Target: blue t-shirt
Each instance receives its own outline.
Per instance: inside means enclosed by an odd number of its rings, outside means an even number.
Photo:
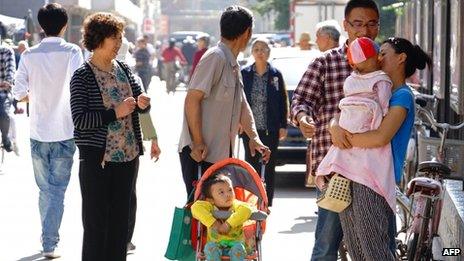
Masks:
[[[412,129],[414,124],[415,112],[415,107],[414,96],[409,86],[405,84],[400,87],[393,92],[389,104],[390,107],[394,107],[397,106],[405,108],[407,111],[407,115],[404,121],[395,135],[391,141],[392,150],[394,167],[395,178],[396,182],[399,182],[402,176],[404,160],[407,149],[408,143],[412,133]]]

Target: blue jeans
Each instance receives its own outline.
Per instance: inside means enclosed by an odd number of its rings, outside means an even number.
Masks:
[[[311,260],[314,261],[328,261],[337,260],[339,246],[342,239],[343,235],[342,229],[338,213],[333,212],[322,208],[318,208],[318,217],[316,226],[315,237],[315,242],[312,253]],[[321,192],[317,188],[317,198]]]
[[[6,151],[11,151],[11,142],[9,138],[8,139],[8,134],[10,126],[10,118],[8,114],[10,107],[11,102],[10,102],[7,91],[0,91],[0,129],[2,140],[3,145]]]
[[[40,190],[39,195],[39,209],[41,218],[42,232],[41,240],[44,253],[53,251],[59,241],[59,236],[58,232],[62,218],[64,206],[63,202],[66,189],[70,179],[71,170],[73,162],[73,156],[76,149],[74,140],[70,140],[55,142],[42,142],[30,139],[33,168],[36,182]]]

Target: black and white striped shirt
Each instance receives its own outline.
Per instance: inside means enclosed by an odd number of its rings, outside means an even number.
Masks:
[[[105,109],[99,87],[94,74],[87,61],[80,68],[75,71],[71,81],[70,89],[71,91],[71,109],[74,126],[74,134],[75,142],[80,151],[80,158],[88,158],[85,156],[95,155],[96,151],[103,157],[106,144],[106,139],[108,124],[117,119],[114,109]],[[144,110],[137,107],[132,114],[133,128],[136,139],[139,146],[140,156],[143,152],[141,134],[138,113],[148,111],[150,107]],[[118,62],[127,74],[132,90],[133,96],[137,101],[137,97],[142,93],[141,88],[135,80],[131,71],[127,65],[121,62]]]
[[[14,81],[14,77],[16,69],[15,64],[15,58],[14,51],[9,47],[4,46],[0,45],[0,83],[4,81],[10,84],[11,85],[13,85]]]

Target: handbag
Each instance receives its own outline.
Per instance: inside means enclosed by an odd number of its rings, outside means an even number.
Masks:
[[[190,207],[191,206],[187,205],[182,208],[175,207],[172,223],[170,236],[169,241],[165,255],[166,258],[170,260],[190,261],[194,261],[196,256],[195,251],[191,243],[191,239],[190,235],[191,231],[192,214],[191,213]]]
[[[337,173],[331,177],[327,187],[321,191],[321,194],[316,201],[318,206],[325,209],[338,213],[342,212],[345,209],[351,204],[351,191],[350,187],[351,181]]]

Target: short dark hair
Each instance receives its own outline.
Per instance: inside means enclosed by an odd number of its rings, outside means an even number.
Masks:
[[[115,36],[119,33],[123,33],[125,24],[122,19],[110,13],[103,12],[99,12],[91,15],[86,18],[84,22],[82,31],[83,35],[83,39],[82,41],[84,46],[87,50],[92,51],[99,47],[103,43],[105,39],[110,37]]]
[[[344,13],[346,19],[354,8],[366,8],[373,9],[377,14],[379,17],[379,10],[377,4],[372,0],[351,0],[346,4],[345,8],[345,12]]]
[[[201,191],[202,195],[206,197],[207,198],[212,198],[211,192],[211,188],[214,184],[221,183],[227,183],[232,184],[232,182],[230,178],[228,177],[226,173],[222,172],[219,172],[212,175],[205,180],[202,185]]]
[[[246,31],[247,29],[252,27],[253,23],[253,16],[251,11],[244,7],[237,5],[233,5],[226,8],[224,12],[222,13],[220,21],[220,25],[221,37],[222,37],[228,40],[232,40],[236,39]]]
[[[37,18],[40,25],[44,31],[47,36],[58,36],[62,29],[68,22],[68,16],[66,11],[60,4],[56,3],[50,3],[40,8],[38,12]]]

